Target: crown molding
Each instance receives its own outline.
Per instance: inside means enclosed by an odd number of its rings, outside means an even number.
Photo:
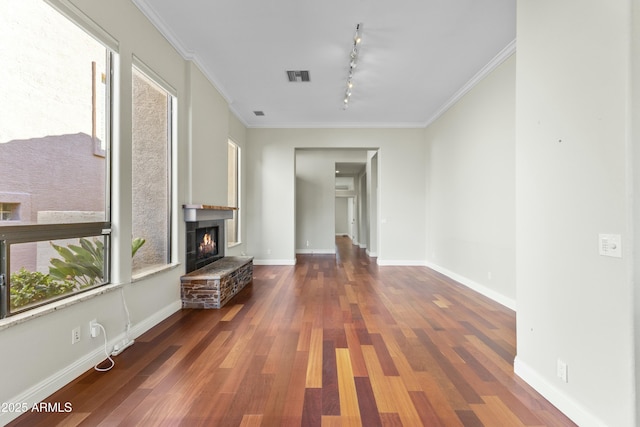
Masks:
[[[470,91],[481,81],[486,77],[505,61],[513,55],[516,51],[516,39],[514,39],[464,85],[429,119],[423,124],[425,128],[429,126],[444,114]]]
[[[231,113],[242,123],[245,128],[252,128],[249,124],[240,113],[237,109],[235,104],[229,103],[228,106]]]
[[[204,66],[198,55],[193,52],[188,50],[179,38],[175,34],[167,24],[155,11],[146,0],[132,0],[134,4],[185,60],[193,62],[198,68],[212,84],[229,105],[233,103],[232,99],[216,77],[208,68]]]
[[[346,123],[340,122],[323,122],[293,123],[283,122],[281,123],[271,123],[263,125],[257,124],[249,124],[246,128],[253,129],[424,129],[425,125],[424,122],[350,122]]]
[[[165,22],[145,0],[131,0],[134,4],[147,18],[156,28],[185,59],[190,59],[194,55],[187,50],[180,40]]]

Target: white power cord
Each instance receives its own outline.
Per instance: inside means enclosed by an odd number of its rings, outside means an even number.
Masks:
[[[101,368],[97,367],[103,362],[100,362],[94,366],[95,371],[104,372],[111,370],[114,367],[115,363],[113,359],[112,359],[107,350],[107,336],[105,328],[102,325],[98,323],[94,323],[94,325],[102,329],[104,336],[104,351],[107,358],[111,363],[111,365],[105,368]]]
[[[115,345],[113,351],[111,352],[111,356],[116,356],[123,352],[127,348],[134,344],[134,341],[130,337],[131,321],[130,312],[129,312],[124,293],[124,287],[121,287],[121,293],[122,301],[126,316],[126,320],[125,339]]]
[[[124,287],[121,287],[121,294],[124,310],[125,310],[126,318],[127,323],[126,324],[125,336],[127,342],[131,341],[129,337],[129,334],[131,326],[131,321],[130,312],[129,312],[124,293]]]
[[[122,301],[126,316],[126,323],[125,338],[124,342],[116,344],[116,345],[110,355],[107,349],[107,334],[105,328],[100,324],[96,322],[92,324],[92,328],[99,327],[104,332],[104,351],[107,358],[111,363],[111,365],[105,368],[99,368],[98,366],[101,362],[94,366],[95,371],[105,372],[111,370],[115,365],[115,363],[111,356],[116,356],[134,343],[134,341],[130,339],[131,319],[124,293],[124,289],[122,286],[121,293]],[[92,336],[97,336],[97,332],[92,329],[91,332]]]

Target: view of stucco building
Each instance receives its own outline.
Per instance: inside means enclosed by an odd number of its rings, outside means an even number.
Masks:
[[[105,154],[103,144],[105,133],[105,83],[106,55],[105,48],[42,1],[30,0],[22,2],[2,2],[1,8],[11,8],[11,12],[0,10],[0,39],[9,39],[9,34],[21,33],[22,37],[11,36],[12,43],[3,43],[0,47],[0,63],[11,70],[0,81],[0,91],[3,95],[0,111],[3,123],[0,127],[0,156],[3,160],[3,166],[0,170],[0,205],[5,214],[3,224],[23,224],[97,221],[105,218]],[[14,272],[23,267],[29,270],[47,271],[49,258],[55,254],[48,242],[12,245],[10,271]],[[42,107],[33,112],[34,102]]]
[[[109,59],[108,49],[41,0],[26,0],[18,2],[0,2],[0,39],[11,39],[12,43],[0,43],[0,63],[7,72],[0,81],[0,93],[4,94],[0,107],[0,159],[4,160],[0,173],[0,225],[50,224],[101,221],[107,220],[108,196],[105,189],[110,169],[107,154],[109,89],[108,79]],[[134,106],[134,139],[131,143],[142,153],[134,166],[133,200],[161,200],[166,206],[168,189],[167,164],[167,94],[149,84],[142,73],[134,73],[133,82],[134,99],[141,101]],[[147,203],[134,203],[134,232],[147,241],[136,255],[134,269],[165,261],[168,244],[165,231],[169,225],[165,212],[150,208]],[[12,244],[9,271],[14,272],[23,267],[31,271],[47,272],[50,258],[56,255],[49,242]],[[33,104],[40,106],[33,112]]]

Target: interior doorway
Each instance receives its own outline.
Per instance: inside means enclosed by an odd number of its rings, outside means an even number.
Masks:
[[[350,198],[346,197],[335,197],[335,232],[336,236],[351,236],[351,227],[349,215],[349,206]]]
[[[377,200],[377,195],[372,197],[371,191],[377,191],[377,184],[371,187],[371,158],[376,157],[377,149],[316,149],[308,148],[295,150],[295,220],[296,234],[295,241],[297,254],[330,254],[336,252],[335,243],[336,235],[349,236],[354,243],[362,248],[366,248],[372,233],[371,228],[376,228],[377,217],[371,214],[370,200]]]

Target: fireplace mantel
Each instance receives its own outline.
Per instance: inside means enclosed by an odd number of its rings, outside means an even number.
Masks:
[[[194,222],[210,220],[229,219],[233,218],[233,211],[238,209],[234,207],[230,207],[209,205],[183,204],[184,218],[184,222]]]

